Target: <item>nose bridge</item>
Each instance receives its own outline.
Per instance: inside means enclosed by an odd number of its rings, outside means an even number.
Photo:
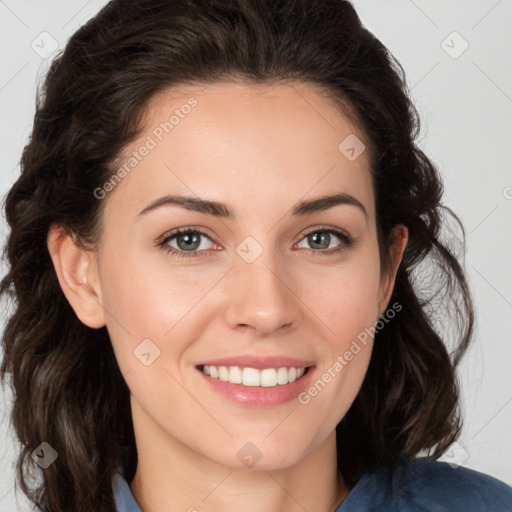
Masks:
[[[234,257],[234,268],[231,274],[230,288],[227,311],[227,320],[231,327],[239,325],[246,325],[267,334],[285,325],[296,323],[300,315],[299,304],[287,282],[288,274],[284,269],[285,265],[278,258],[272,247],[263,247],[253,237],[248,237],[235,248],[237,253]]]

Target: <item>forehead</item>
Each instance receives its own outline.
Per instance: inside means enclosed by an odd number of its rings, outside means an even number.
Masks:
[[[220,82],[205,86],[185,85],[160,92],[148,102],[143,118],[143,128],[139,137],[127,146],[112,170],[125,169],[124,177],[107,199],[114,202],[116,196],[123,196],[133,209],[142,209],[148,202],[165,193],[186,193],[242,206],[253,213],[265,206],[270,209],[275,202],[280,208],[299,199],[340,191],[353,194],[366,204],[369,214],[373,213],[373,198],[368,151],[363,151],[356,159],[347,158],[345,141],[358,144],[357,151],[368,145],[364,134],[337,108],[336,104],[314,85],[296,82],[275,85]]]

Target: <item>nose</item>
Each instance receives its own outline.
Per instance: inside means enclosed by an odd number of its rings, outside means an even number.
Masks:
[[[225,316],[227,324],[234,329],[249,329],[262,335],[269,335],[277,331],[297,327],[302,317],[301,302],[296,294],[289,273],[284,271],[282,267],[278,265],[273,251],[267,249],[255,260],[250,264],[236,254],[233,270],[229,274],[229,282],[225,282],[226,303]]]

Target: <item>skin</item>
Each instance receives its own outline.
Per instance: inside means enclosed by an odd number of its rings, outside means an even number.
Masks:
[[[350,490],[337,472],[335,428],[357,396],[370,360],[373,339],[307,404],[294,400],[270,408],[236,404],[209,389],[195,365],[202,360],[239,354],[282,355],[315,361],[318,378],[338,359],[365,328],[372,327],[388,307],[397,269],[408,239],[405,226],[395,226],[392,250],[393,262],[390,273],[381,273],[376,231],[375,204],[367,151],[351,162],[337,147],[350,133],[365,141],[365,137],[313,84],[293,83],[270,86],[230,82],[173,89],[159,94],[148,105],[141,137],[126,148],[125,156],[140,148],[160,123],[193,96],[199,103],[104,199],[103,234],[97,253],[79,247],[56,225],[48,234],[48,247],[63,291],[81,321],[92,328],[107,327],[117,359],[131,393],[132,412],[139,460],[136,476],[129,486],[144,512],[164,510],[257,511],[333,511]],[[236,219],[224,219],[174,206],[165,206],[138,217],[140,211],[165,194],[186,194],[223,202],[236,212]],[[173,229],[192,226],[207,232],[198,251],[209,251],[209,256],[177,259],[155,242]],[[343,204],[301,217],[291,216],[293,204],[336,192],[350,193],[364,205],[368,217],[356,206]],[[322,247],[343,249],[328,256],[309,242],[307,234],[327,228],[343,230],[356,240],[350,248],[334,235]],[[152,340],[161,354],[147,367],[132,353],[144,338]],[[235,250],[250,235],[264,251],[250,264]],[[262,455],[253,467],[244,466],[236,453],[250,441]],[[170,243],[176,250],[187,246],[176,239]]]

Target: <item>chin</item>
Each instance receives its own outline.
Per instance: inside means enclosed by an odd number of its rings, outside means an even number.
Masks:
[[[219,457],[217,453],[213,458],[217,463],[235,470],[261,470],[274,471],[288,468],[300,462],[306,455],[306,450],[302,450],[297,447],[297,443],[293,443],[293,447],[282,443],[276,448],[274,442],[270,443],[264,439],[258,440],[255,436],[253,441],[236,441],[229,447],[227,447],[225,453]]]

